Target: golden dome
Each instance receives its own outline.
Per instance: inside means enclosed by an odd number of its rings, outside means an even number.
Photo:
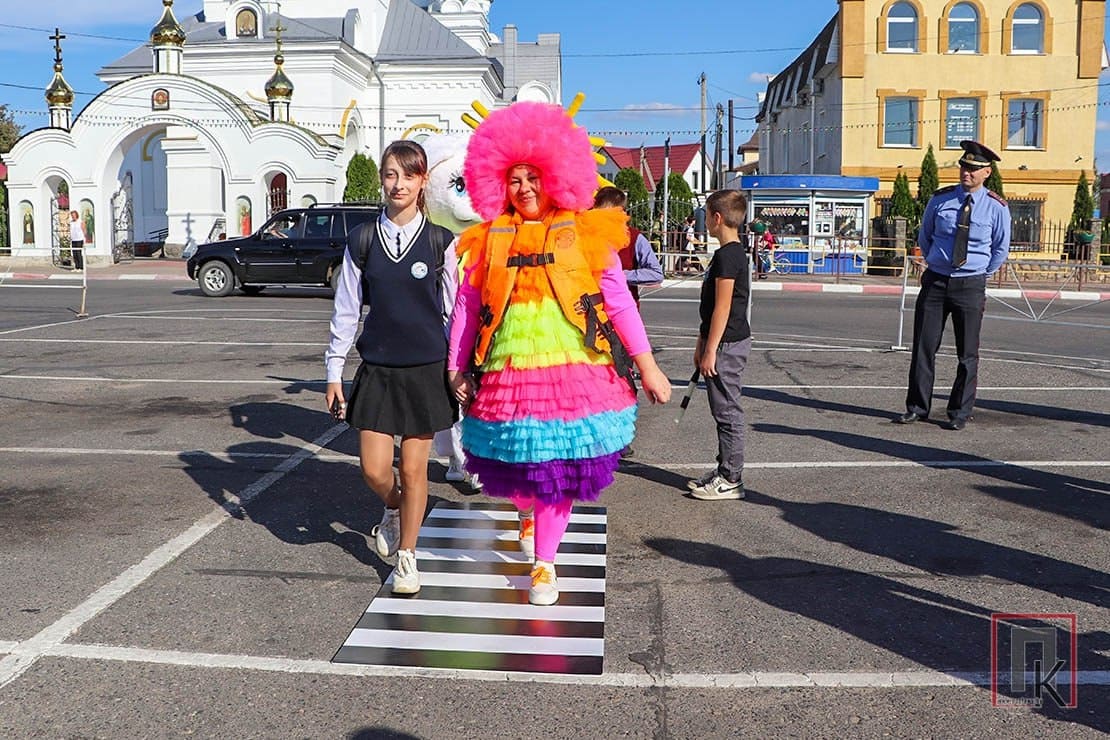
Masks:
[[[61,64],[54,64],[55,74],[51,83],[45,91],[45,96],[49,105],[54,106],[62,105],[71,106],[74,100],[74,91],[63,78]]]
[[[150,39],[153,46],[183,46],[187,37],[184,30],[175,17],[172,10],[173,0],[163,0],[164,10],[161,20],[150,32]]]
[[[294,90],[294,86],[291,81],[285,74],[282,67],[284,60],[283,55],[279,54],[275,57],[276,70],[266,84],[265,91],[268,99],[290,100]]]

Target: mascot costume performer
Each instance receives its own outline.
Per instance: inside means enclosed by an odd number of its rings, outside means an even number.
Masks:
[[[481,221],[470,200],[463,175],[463,169],[469,134],[448,134],[436,133],[421,142],[428,157],[429,181],[425,193],[428,219],[433,223],[448,229],[457,235]],[[461,426],[457,421],[452,428],[436,433],[434,442],[436,454],[447,457],[448,461],[447,481],[461,482],[476,491],[482,489],[478,476],[467,473],[461,439]],[[454,301],[454,296],[449,296],[450,304],[445,308],[449,313]]]

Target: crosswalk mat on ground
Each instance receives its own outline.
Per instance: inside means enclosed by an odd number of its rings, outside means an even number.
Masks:
[[[599,675],[603,670],[606,537],[605,507],[575,506],[555,561],[560,591],[559,602],[551,607],[528,604],[531,564],[519,549],[516,509],[508,504],[481,502],[440,502],[430,511],[420,531],[416,551],[422,590],[412,597],[391,593],[393,574],[386,580],[332,662],[384,666]]]

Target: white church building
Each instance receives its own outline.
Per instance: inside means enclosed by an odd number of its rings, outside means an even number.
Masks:
[[[381,149],[396,138],[418,138],[432,131],[466,131],[461,118],[474,101],[493,109],[521,99],[562,102],[560,35],[540,34],[534,43],[519,43],[515,26],[506,26],[499,37],[489,29],[489,0],[204,0],[201,13],[177,20],[170,0],[162,0],[162,16],[150,33],[150,43],[104,66],[97,75],[109,86],[73,117],[74,90],[64,80],[60,38],[55,40],[55,75],[46,92],[51,125],[25,134],[2,158],[8,172],[7,184],[12,257],[51,261],[69,239],[68,212],[77,210],[85,231],[88,262],[109,261],[119,246],[164,242],[167,254],[177,254],[188,245],[251,232],[280,208],[342,200],[348,161],[358,152],[378,162]]]

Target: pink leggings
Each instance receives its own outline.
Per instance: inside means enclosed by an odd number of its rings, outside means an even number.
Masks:
[[[516,493],[510,497],[515,506],[522,512],[534,509],[535,525],[535,560],[553,563],[560,543],[569,523],[573,501],[567,499],[554,504],[536,500],[529,494]]]

